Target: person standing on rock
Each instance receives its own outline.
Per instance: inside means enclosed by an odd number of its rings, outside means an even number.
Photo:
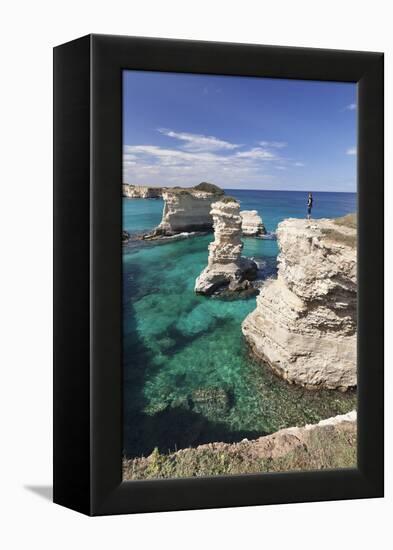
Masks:
[[[310,219],[311,217],[311,212],[313,204],[313,199],[312,194],[310,191],[308,195],[307,208],[307,219]]]

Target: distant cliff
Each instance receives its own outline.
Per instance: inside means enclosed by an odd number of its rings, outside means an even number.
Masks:
[[[344,390],[356,385],[357,295],[356,219],[354,215],[334,220],[323,219],[317,220],[287,219],[278,225],[277,235],[280,252],[278,259],[278,279],[265,282],[257,299],[257,308],[243,321],[242,330],[254,354],[267,363],[281,376],[291,382],[312,388],[324,387]]]
[[[158,198],[162,197],[162,193],[165,188],[160,187],[142,186],[135,185],[123,184],[123,197],[130,198],[144,198],[142,199],[151,198]]]
[[[161,222],[155,229],[151,235],[152,237],[169,236],[184,232],[206,231],[212,229],[213,221],[210,212],[212,202],[216,201],[220,197],[224,195],[224,191],[215,185],[204,182],[192,188],[184,188],[176,187],[163,189],[162,196],[165,203]]]

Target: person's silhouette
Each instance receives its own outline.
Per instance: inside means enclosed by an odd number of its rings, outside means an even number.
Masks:
[[[313,204],[313,199],[312,194],[310,191],[308,195],[307,208],[307,219],[310,219],[311,217],[311,212]]]

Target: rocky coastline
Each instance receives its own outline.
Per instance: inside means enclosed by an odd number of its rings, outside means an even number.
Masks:
[[[310,220],[290,218],[280,223],[275,234],[267,234],[263,221],[256,210],[240,211],[240,203],[215,185],[204,182],[192,188],[162,188],[123,186],[123,195],[132,198],[162,198],[164,202],[162,221],[153,231],[138,238],[165,243],[195,237],[214,230],[214,241],[209,244],[208,264],[195,281],[194,292],[208,296],[248,296],[259,292],[255,310],[244,319],[241,329],[253,358],[270,367],[275,373],[288,382],[312,390],[324,389],[345,391],[356,387],[357,291],[356,215],[349,215],[342,218]],[[356,466],[356,411],[327,419],[316,424],[289,428],[252,440],[243,440],[239,443],[215,442],[162,455],[156,448],[148,458],[123,459],[123,479],[137,479],[218,475],[291,470],[352,467]],[[251,259],[242,256],[242,237],[271,238],[276,236],[279,248],[277,277],[262,281],[262,266]],[[191,397],[196,411],[203,415],[212,400],[201,390],[196,390]],[[228,395],[216,392],[214,398],[224,410],[228,405]],[[123,243],[131,237],[123,230]]]
[[[135,199],[136,198],[146,199],[151,198],[161,198],[165,188],[161,187],[145,186],[134,185],[128,184],[123,184],[122,189],[123,197]]]
[[[214,240],[209,246],[208,264],[196,280],[195,285],[195,293],[210,295],[218,289],[223,289],[235,292],[248,290],[251,286],[251,281],[256,279],[258,268],[254,261],[241,255],[243,244],[241,240],[242,232],[242,219],[240,215],[240,203],[234,199],[227,196],[212,204],[210,214],[213,220],[214,234]]]
[[[271,366],[274,371],[289,382],[298,384],[311,389],[323,388],[344,390],[356,386],[356,349],[357,327],[356,307],[357,299],[356,221],[353,215],[335,220],[325,219],[315,220],[287,219],[279,224],[277,234],[280,251],[278,259],[278,278],[265,283],[257,299],[257,307],[243,322],[242,331],[254,355]]]
[[[234,475],[248,473],[272,472],[337,468],[355,468],[357,463],[357,416],[355,410],[347,414],[325,419],[316,424],[283,429],[269,435],[252,440],[245,439],[237,443],[211,443],[192,448],[188,448],[167,454],[161,454],[157,448],[147,457],[123,459],[123,480],[131,480],[155,478],[188,477],[218,475]]]

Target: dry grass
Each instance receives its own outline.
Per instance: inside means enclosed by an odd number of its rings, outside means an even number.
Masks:
[[[230,449],[220,447],[204,446],[196,449],[192,448],[169,454],[161,454],[156,448],[148,458],[143,458],[124,460],[123,465],[123,480],[136,480],[158,478],[167,478],[246,474],[268,472],[278,472],[298,470],[314,470],[356,467],[357,458],[356,445],[356,428],[350,425],[339,428],[331,426],[311,431],[306,441],[294,447],[284,455],[274,458],[270,456],[259,456],[253,447],[253,442],[240,443],[232,445]]]
[[[356,232],[355,234],[348,234],[338,231],[329,228],[329,229],[322,229],[323,234],[336,243],[343,244],[352,248],[356,248],[357,238]]]
[[[357,229],[357,217],[355,213],[352,213],[347,215],[333,220],[335,224],[353,229]]]
[[[355,249],[357,242],[357,235],[356,231],[357,227],[357,218],[356,214],[352,213],[347,215],[333,220],[334,224],[341,227],[355,230],[354,232],[342,231],[339,229],[336,230],[332,228],[324,228],[322,231],[325,236],[337,243],[345,245]]]

